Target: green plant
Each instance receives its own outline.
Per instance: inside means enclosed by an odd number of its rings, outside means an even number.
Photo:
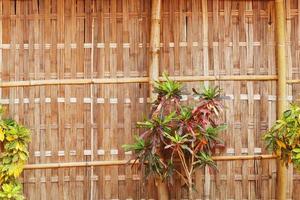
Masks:
[[[275,123],[267,132],[264,136],[264,140],[266,141],[267,150],[268,149],[274,153],[283,160],[287,167],[289,163],[293,163],[296,168],[300,169],[300,107],[295,104],[291,104],[290,108],[284,112],[281,118],[275,122]]]
[[[152,106],[152,111],[149,118],[142,122],[138,122],[137,126],[143,130],[141,134],[135,137],[134,143],[124,145],[125,151],[133,151],[135,154],[135,160],[145,168],[146,176],[150,175],[157,176],[171,183],[175,175],[180,176],[188,188],[189,192],[189,199],[193,199],[193,176],[196,169],[207,165],[213,169],[217,169],[215,164],[211,157],[216,147],[221,141],[218,134],[227,126],[218,122],[223,108],[219,96],[220,90],[216,88],[206,88],[201,93],[194,90],[194,95],[199,97],[196,106],[185,106],[181,104],[180,100],[183,93],[183,84],[171,80],[165,75],[165,81],[155,83],[155,87],[154,92],[158,93],[157,97]]]
[[[2,119],[0,122],[0,143],[3,150],[0,157],[0,195],[1,199],[6,200],[19,200],[24,199],[22,192],[22,187],[18,179],[18,178],[23,170],[25,164],[28,159],[29,155],[28,148],[28,144],[30,141],[30,131],[26,128],[15,121],[11,119]],[[2,117],[3,110],[1,106],[1,115]]]

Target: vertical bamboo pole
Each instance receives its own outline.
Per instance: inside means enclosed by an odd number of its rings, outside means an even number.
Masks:
[[[161,11],[161,0],[152,0],[151,15],[151,20],[150,41],[150,50],[149,71],[149,88],[150,96],[151,100],[155,97],[153,91],[153,81],[158,80],[159,74],[159,62],[160,42],[160,31]]]
[[[152,0],[151,11],[151,20],[150,41],[150,50],[149,71],[149,88],[150,98],[152,101],[155,97],[155,96],[153,92],[153,84],[155,80],[158,80],[159,76],[159,63],[160,41],[160,32],[161,10],[161,0]],[[168,200],[169,198],[168,190],[166,182],[163,182],[158,176],[155,181],[157,187],[158,193],[158,199],[161,200]]]
[[[284,0],[275,0],[275,10],[276,18],[275,22],[276,36],[276,61],[278,77],[277,88],[277,117],[279,118],[282,114],[286,108],[286,72],[285,37],[285,23],[284,4]],[[278,158],[276,163],[277,165],[277,179],[276,198],[279,200],[286,200],[287,174],[287,169],[284,163]]]

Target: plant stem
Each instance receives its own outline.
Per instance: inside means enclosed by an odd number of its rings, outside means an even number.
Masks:
[[[187,182],[188,192],[189,200],[193,200],[193,185],[192,178],[193,172],[192,174],[193,168],[193,164],[194,158],[191,160],[192,162],[190,166],[190,171],[187,165],[186,160],[184,157],[184,153],[180,150],[179,150],[178,154],[183,167],[187,178]]]
[[[156,187],[157,185],[158,196],[158,200],[169,200],[169,195],[167,185],[165,181],[164,183],[160,177],[158,177],[155,179]]]
[[[192,176],[189,176],[188,179],[188,190],[189,200],[193,200],[193,189]]]

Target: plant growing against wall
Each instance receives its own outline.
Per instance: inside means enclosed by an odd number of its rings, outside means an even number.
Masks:
[[[211,157],[217,145],[221,143],[218,135],[220,131],[224,130],[225,125],[220,123],[220,114],[223,108],[220,99],[220,90],[216,88],[207,88],[200,93],[193,89],[194,94],[198,99],[195,106],[187,105],[183,105],[180,100],[183,93],[183,84],[171,80],[165,75],[165,81],[161,82],[156,82],[153,92],[157,93],[157,98],[152,105],[152,109],[150,118],[138,123],[136,125],[144,131],[137,137],[136,135],[134,144],[128,144],[124,145],[125,151],[134,151],[136,161],[145,168],[146,176],[150,175],[157,176],[171,183],[174,175],[180,176],[188,188],[189,194],[189,199],[193,199],[193,188],[194,184],[193,177],[195,170],[206,165],[216,170],[216,165]]]
[[[30,131],[26,128],[15,121],[11,119],[0,119],[0,144],[1,148],[0,165],[0,200],[20,200],[24,199],[22,192],[22,188],[21,183],[17,180],[23,170],[25,164],[28,159],[29,155],[28,148],[28,144],[30,141]],[[0,116],[2,117],[3,110],[1,106]]]
[[[287,167],[289,163],[293,163],[296,168],[300,169],[300,107],[294,104],[292,104],[289,109],[284,112],[281,118],[275,122],[275,123],[268,131],[264,136],[264,140],[266,141],[266,145],[268,149],[274,153],[283,160]]]

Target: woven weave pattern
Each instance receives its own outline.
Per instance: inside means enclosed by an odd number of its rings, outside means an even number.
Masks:
[[[149,77],[148,73],[149,53],[150,20],[151,8],[149,0],[27,0],[0,0],[0,44],[1,102],[7,110],[8,115],[23,123],[32,130],[31,154],[29,164],[48,163],[66,163],[92,161],[127,161],[131,156],[121,148],[122,144],[129,143],[137,132],[135,123],[147,115],[149,107]],[[186,82],[187,90],[200,87],[199,83],[219,86],[223,90],[225,109],[224,119],[228,124],[228,129],[222,136],[227,148],[217,155],[242,155],[267,154],[262,141],[262,135],[276,118],[276,89],[274,1],[172,0],[163,0],[162,9],[160,63],[160,77],[165,70],[172,77]],[[148,180],[146,186],[137,168],[123,164],[118,165],[40,169],[28,169],[24,172],[23,179],[25,196],[30,200],[51,199],[157,199],[155,186],[152,180]],[[244,161],[218,161],[219,173],[213,174],[199,170],[196,175],[196,197],[200,199],[275,199],[275,172],[276,168],[274,160],[248,160]],[[300,2],[296,0],[286,0],[286,12],[288,84],[288,101],[299,101],[300,59]],[[288,199],[299,199],[300,177],[289,168],[288,177]],[[178,178],[170,194],[173,199],[187,199],[187,192]],[[183,97],[183,101],[192,103],[193,99]]]

